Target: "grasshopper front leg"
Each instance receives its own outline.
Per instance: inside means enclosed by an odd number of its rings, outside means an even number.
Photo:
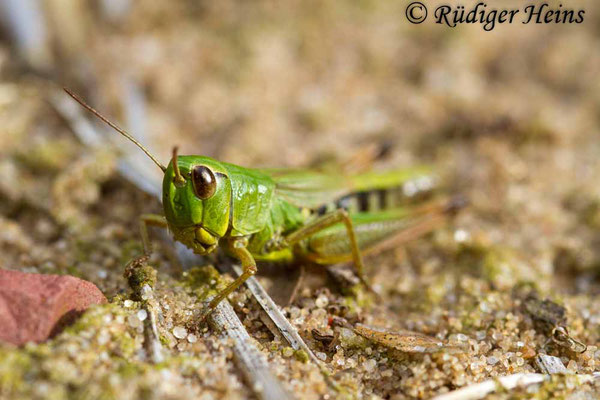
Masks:
[[[145,214],[140,217],[140,231],[142,239],[143,249],[143,254],[131,260],[126,266],[124,275],[127,279],[136,297],[141,297],[141,289],[143,285],[142,281],[136,278],[136,271],[147,266],[146,264],[152,252],[151,244],[149,239],[148,228],[150,226],[155,226],[163,228],[167,228],[168,226],[166,219],[162,216],[153,214]]]
[[[351,220],[346,210],[342,209],[337,210],[318,218],[310,223],[287,235],[284,239],[285,245],[292,246],[303,240],[309,238],[319,232],[329,227],[339,223],[343,223],[349,240],[354,264],[356,268],[357,275],[367,289],[372,290],[365,273],[363,261],[356,237],[355,231]]]
[[[139,217],[139,226],[142,242],[143,254],[132,259],[127,265],[125,269],[125,277],[129,279],[130,272],[129,271],[134,269],[139,266],[145,266],[152,253],[152,246],[149,237],[148,227],[153,226],[168,229],[168,224],[164,216],[155,214],[144,214]],[[135,292],[136,290],[135,285],[130,285]]]
[[[202,320],[206,318],[218,305],[221,301],[238,288],[249,278],[257,272],[256,262],[247,248],[248,243],[248,239],[244,237],[245,238],[234,238],[228,241],[228,248],[232,255],[241,261],[243,271],[241,275],[225,288],[221,291],[212,299],[207,308],[203,313],[201,317]]]
[[[140,232],[142,237],[142,241],[144,253],[144,256],[148,257],[151,255],[152,251],[151,243],[149,238],[148,227],[152,226],[167,229],[168,225],[166,218],[164,216],[155,214],[144,214],[140,216]]]

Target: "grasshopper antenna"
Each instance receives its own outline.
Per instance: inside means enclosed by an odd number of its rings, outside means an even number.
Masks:
[[[69,95],[82,106],[93,114],[112,128],[131,141],[145,153],[163,172],[166,172],[166,167],[159,162],[145,147],[128,133],[124,130],[109,120],[97,111],[69,89],[63,86],[64,91]]]
[[[174,180],[176,184],[180,184],[181,185],[185,183],[185,180],[181,174],[180,171],[178,164],[177,165],[178,147],[176,146],[174,147],[173,147],[171,164],[172,164],[175,176]]]

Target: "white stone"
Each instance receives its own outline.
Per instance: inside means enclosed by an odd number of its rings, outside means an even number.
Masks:
[[[187,335],[187,331],[184,327],[178,326],[177,326],[173,328],[172,332],[174,336],[178,339],[184,339]]]
[[[197,338],[196,335],[190,333],[187,337],[187,339],[189,343],[193,343],[197,342]]]
[[[142,309],[137,312],[137,316],[140,321],[144,321],[146,319],[148,315],[146,310],[144,309]]]

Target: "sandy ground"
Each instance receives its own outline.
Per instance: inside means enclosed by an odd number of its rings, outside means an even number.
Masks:
[[[540,372],[535,360],[540,353],[559,357],[570,372],[587,375],[600,370],[599,252],[600,226],[600,112],[600,8],[588,2],[572,2],[586,10],[585,23],[572,25],[509,25],[484,33],[479,26],[445,27],[427,23],[412,26],[404,20],[404,2],[259,2],[145,2],[121,14],[97,3],[48,1],[43,12],[46,31],[36,52],[24,47],[6,31],[0,44],[0,268],[31,272],[71,274],[95,283],[112,302],[89,310],[77,323],[46,343],[19,348],[0,345],[0,398],[253,398],[252,384],[243,380],[233,361],[230,346],[193,318],[201,305],[193,285],[202,270],[181,271],[169,248],[156,240],[152,264],[159,270],[157,292],[163,317],[159,329],[169,357],[162,365],[149,364],[144,350],[140,303],[130,299],[123,266],[141,251],[137,219],[142,212],[162,212],[160,203],[121,177],[117,171],[118,148],[129,149],[121,138],[92,151],[74,137],[71,124],[52,105],[61,85],[69,85],[134,132],[140,132],[160,159],[167,160],[174,143],[186,154],[201,154],[241,165],[297,167],[344,160],[369,144],[392,143],[390,156],[374,165],[375,169],[430,164],[439,176],[441,194],[461,193],[470,199],[469,207],[437,231],[402,248],[367,259],[367,268],[382,301],[363,293],[357,297],[333,284],[322,269],[311,268],[292,305],[281,290],[273,294],[316,355],[325,362],[343,393],[332,392],[314,364],[303,362],[271,329],[246,288],[235,293],[229,300],[286,388],[300,398],[427,398],[494,377],[520,372]],[[334,316],[388,329],[417,331],[448,343],[448,348],[432,354],[408,354],[371,342],[331,322]],[[569,335],[588,346],[581,354],[549,340],[549,330],[536,322],[524,299],[530,289],[564,307]],[[595,398],[598,388],[594,383],[579,384],[575,375],[560,375],[541,385],[492,395],[499,399],[562,396],[569,398]],[[292,288],[299,273],[294,267],[262,268],[259,279],[268,290],[278,287]],[[199,267],[217,260],[199,261]]]

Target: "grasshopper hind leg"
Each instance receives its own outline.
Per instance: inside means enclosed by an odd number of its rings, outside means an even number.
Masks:
[[[388,249],[397,248],[438,228],[447,222],[448,218],[465,205],[464,201],[458,198],[454,198],[415,209],[405,209],[401,208],[374,212],[365,212],[352,214],[350,218],[353,224],[354,234],[362,254],[368,255],[381,252]],[[354,257],[354,244],[345,227],[338,223],[338,226],[316,232],[307,238],[304,250],[304,256],[310,260],[319,264],[333,264],[350,262]]]

